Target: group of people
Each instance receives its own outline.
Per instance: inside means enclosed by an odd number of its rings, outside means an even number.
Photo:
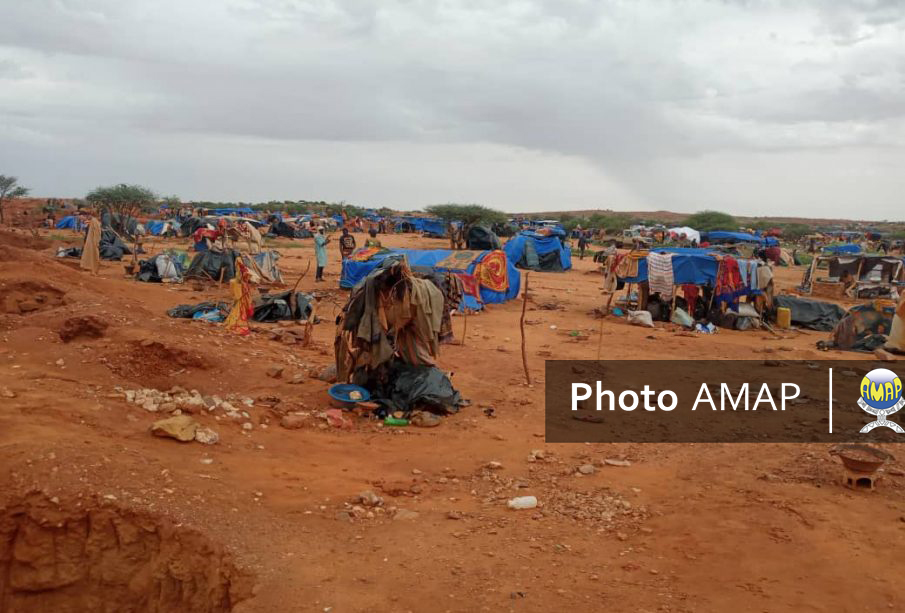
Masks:
[[[321,225],[318,229],[314,237],[314,241],[316,260],[317,264],[315,282],[324,282],[323,273],[327,263],[327,254],[326,245],[331,242],[331,238],[327,237],[323,227]],[[349,228],[343,226],[339,240],[339,247],[342,260],[346,260],[355,251],[357,244],[355,237],[349,232]],[[365,241],[364,248],[381,248],[382,244],[377,237],[377,231],[373,228],[369,230],[369,238]]]

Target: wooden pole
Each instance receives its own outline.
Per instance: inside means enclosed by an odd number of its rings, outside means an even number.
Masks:
[[[466,342],[467,334],[467,307],[464,307],[464,298],[463,300],[463,317],[464,321],[463,334],[461,344],[461,346],[465,346]]]
[[[523,365],[527,384],[531,386],[531,380],[528,368],[525,335],[525,318],[527,305],[529,284],[529,273],[526,271],[523,293],[523,303],[520,321],[521,343],[521,349]]]

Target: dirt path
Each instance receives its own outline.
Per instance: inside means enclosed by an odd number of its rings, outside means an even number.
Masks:
[[[0,610],[67,610],[52,595],[68,589],[66,602],[97,608],[98,587],[106,584],[136,598],[135,610],[246,611],[542,611],[574,609],[620,611],[860,611],[905,610],[896,564],[905,541],[905,478],[896,469],[873,494],[851,492],[838,486],[838,470],[823,445],[547,445],[543,438],[543,368],[545,358],[595,359],[600,322],[590,312],[601,303],[600,280],[588,258],[563,275],[532,273],[527,352],[535,386],[524,385],[518,339],[519,302],[495,305],[469,319],[467,344],[442,346],[441,365],[473,405],[432,429],[390,429],[360,418],[350,431],[330,427],[317,414],[326,408],[326,384],[311,375],[332,362],[333,308],[325,302],[311,348],[270,341],[271,326],[259,325],[250,337],[236,337],[217,326],[166,317],[166,308],[227,296],[224,290],[135,283],[122,277],[121,263],[105,263],[97,280],[49,257],[49,251],[0,245],[0,291],[47,295],[32,310],[0,315],[0,498],[5,505],[0,533],[30,535],[12,549],[0,542],[0,566],[19,570],[0,574]],[[642,329],[609,317],[602,325],[605,358],[753,358],[766,349],[787,359],[857,358],[855,354],[817,352],[815,342],[826,335],[804,331],[780,340],[760,332],[723,331],[708,337],[678,336],[668,328]],[[182,443],[149,435],[149,424],[162,416],[129,403],[117,389],[176,386],[222,397],[233,395],[248,418],[201,410],[194,417],[219,433],[219,444]],[[98,553],[159,561],[106,579],[83,570]],[[66,320],[88,314],[110,325],[100,337],[61,341],[57,332]],[[309,241],[280,242],[284,275],[293,281],[314,253]],[[504,500],[520,494],[534,494],[545,504],[540,511],[509,511]],[[398,247],[444,247],[444,241],[394,235],[383,242]],[[299,429],[280,428],[278,411],[308,412]],[[75,527],[110,524],[116,538],[105,539]],[[383,498],[379,507],[350,503],[365,489]],[[338,250],[331,249],[327,288],[338,282]],[[779,269],[780,287],[796,284],[802,271]],[[628,458],[629,467],[601,466],[603,458]],[[575,472],[584,463],[599,464],[591,476]],[[275,364],[285,369],[279,380],[264,374]],[[573,340],[570,330],[586,330],[591,340]],[[318,291],[310,272],[299,287]],[[265,396],[278,396],[277,412],[265,406]],[[537,309],[542,302],[558,302],[559,310]],[[289,383],[297,372],[305,375],[304,383]],[[339,305],[347,294],[330,290]],[[460,336],[464,320],[453,319]]]

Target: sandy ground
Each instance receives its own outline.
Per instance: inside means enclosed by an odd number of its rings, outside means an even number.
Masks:
[[[601,278],[588,258],[566,273],[531,273],[527,344],[533,386],[525,385],[519,349],[520,300],[493,306],[469,318],[466,343],[442,346],[441,365],[472,404],[433,429],[390,429],[361,417],[350,430],[329,427],[317,414],[327,408],[326,384],[311,375],[332,362],[333,318],[347,294],[338,288],[338,249],[332,243],[326,284],[315,285],[311,271],[299,288],[325,292],[312,346],[285,345],[269,338],[273,325],[258,325],[250,337],[237,337],[218,326],[166,317],[166,308],[227,296],[226,290],[139,283],[124,278],[121,263],[105,263],[99,279],[49,257],[59,240],[39,250],[0,245],[0,293],[42,293],[49,298],[29,313],[0,315],[0,449],[0,500],[8,506],[37,495],[66,511],[109,507],[170,522],[185,533],[199,533],[230,554],[245,587],[234,587],[235,611],[545,611],[578,609],[608,611],[905,611],[905,594],[897,571],[905,535],[905,473],[893,469],[874,493],[853,492],[838,485],[839,467],[821,444],[651,445],[611,444],[556,445],[544,443],[544,359],[595,359],[601,329],[603,358],[759,358],[764,350],[786,359],[858,358],[856,354],[817,352],[814,344],[827,334],[799,330],[780,340],[763,332],[721,331],[713,336],[681,336],[668,324],[652,330],[629,326],[616,318],[594,319],[592,310],[601,304]],[[149,435],[150,424],[163,416],[127,402],[114,387],[167,389],[174,385],[222,396],[280,398],[275,411],[257,401],[240,421],[202,411],[194,417],[220,434],[219,444],[182,443]],[[103,337],[62,343],[57,332],[67,319],[89,313],[110,324]],[[312,242],[279,240],[282,270],[293,283],[313,255]],[[446,242],[404,235],[381,238],[391,246],[444,247]],[[504,500],[531,493],[545,505],[541,511],[510,511]],[[279,411],[304,411],[311,416],[299,430],[279,427]],[[630,467],[601,466],[591,475],[576,474],[576,467],[608,458],[628,458]],[[383,506],[352,509],[349,503],[364,489],[383,497]],[[801,269],[779,269],[780,288],[799,282]],[[591,339],[578,342],[567,335],[569,330],[586,330]],[[265,374],[274,364],[286,369],[279,380]],[[562,310],[541,310],[535,305],[557,300]],[[31,610],[50,610],[48,601],[34,600]],[[454,318],[455,333],[461,338],[463,318]],[[307,377],[300,385],[288,382],[298,372]]]

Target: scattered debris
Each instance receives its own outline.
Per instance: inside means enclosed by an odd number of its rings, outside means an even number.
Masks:
[[[186,414],[155,421],[151,427],[151,432],[156,436],[172,438],[182,442],[189,442],[195,440],[196,432],[199,427],[199,423]]]

